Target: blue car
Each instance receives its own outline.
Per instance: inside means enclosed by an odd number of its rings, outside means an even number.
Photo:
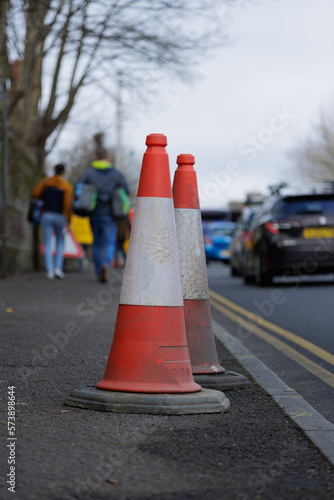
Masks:
[[[205,248],[206,262],[215,261],[220,261],[226,263],[228,263],[230,259],[230,250],[229,248],[233,238],[236,227],[235,222],[217,221],[212,222],[207,222],[203,223],[204,244]]]

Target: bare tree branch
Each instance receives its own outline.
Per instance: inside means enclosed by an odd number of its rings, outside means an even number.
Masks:
[[[329,180],[334,180],[334,120],[330,112],[322,112],[318,123],[314,126],[313,133],[300,142],[301,143],[289,152],[289,155],[295,163],[296,176],[317,182],[321,182]]]
[[[222,8],[230,0],[172,0],[53,0],[1,0],[0,44],[6,44],[0,62],[3,67],[17,60],[19,69],[19,77],[12,87],[10,99],[10,110],[13,130],[16,135],[39,161],[41,168],[46,154],[46,142],[51,135],[58,136],[59,128],[63,127],[74,109],[81,89],[88,85],[97,85],[101,88],[107,88],[111,97],[120,70],[125,88],[134,90],[138,84],[144,86],[142,93],[147,93],[158,76],[168,72],[180,79],[190,78],[193,68],[211,48],[227,43]]]

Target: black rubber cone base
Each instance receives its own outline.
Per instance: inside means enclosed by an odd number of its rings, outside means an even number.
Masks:
[[[250,387],[252,385],[251,382],[246,379],[246,377],[236,372],[227,370],[222,373],[198,374],[193,374],[194,381],[202,387],[209,389],[227,390]]]
[[[122,413],[137,413],[171,415],[200,414],[203,413],[221,413],[227,411],[230,405],[230,402],[223,392],[217,390],[203,389],[201,391],[192,393],[172,394],[129,393],[125,392],[110,391],[98,389],[94,386],[82,386],[72,392],[64,402],[65,405],[94,410],[115,412]]]

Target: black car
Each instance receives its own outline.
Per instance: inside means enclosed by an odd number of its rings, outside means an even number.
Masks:
[[[243,274],[242,268],[243,264],[244,245],[248,235],[251,224],[253,220],[259,211],[260,207],[256,206],[254,207],[245,207],[243,210],[241,215],[237,221],[236,228],[232,242],[230,246],[230,267],[232,276],[239,276]]]
[[[330,192],[295,194],[283,194],[279,192],[269,197],[263,204],[257,216],[252,223],[244,246],[243,263],[243,276],[246,283],[254,281],[259,285],[270,284],[274,276],[298,276],[302,274],[313,274],[334,272],[334,192]]]

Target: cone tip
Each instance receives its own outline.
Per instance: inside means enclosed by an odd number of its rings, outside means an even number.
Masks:
[[[178,165],[183,164],[187,164],[194,165],[195,163],[195,159],[193,155],[191,154],[181,154],[177,156],[177,163]]]
[[[172,193],[173,191],[174,208],[178,208],[199,209],[200,207],[196,173],[194,168],[195,160],[194,156],[190,154],[181,154],[177,156],[177,162],[178,166],[175,172]]]
[[[167,137],[163,134],[149,134],[146,139],[146,145],[149,146],[160,146],[164,147],[167,146]]]

